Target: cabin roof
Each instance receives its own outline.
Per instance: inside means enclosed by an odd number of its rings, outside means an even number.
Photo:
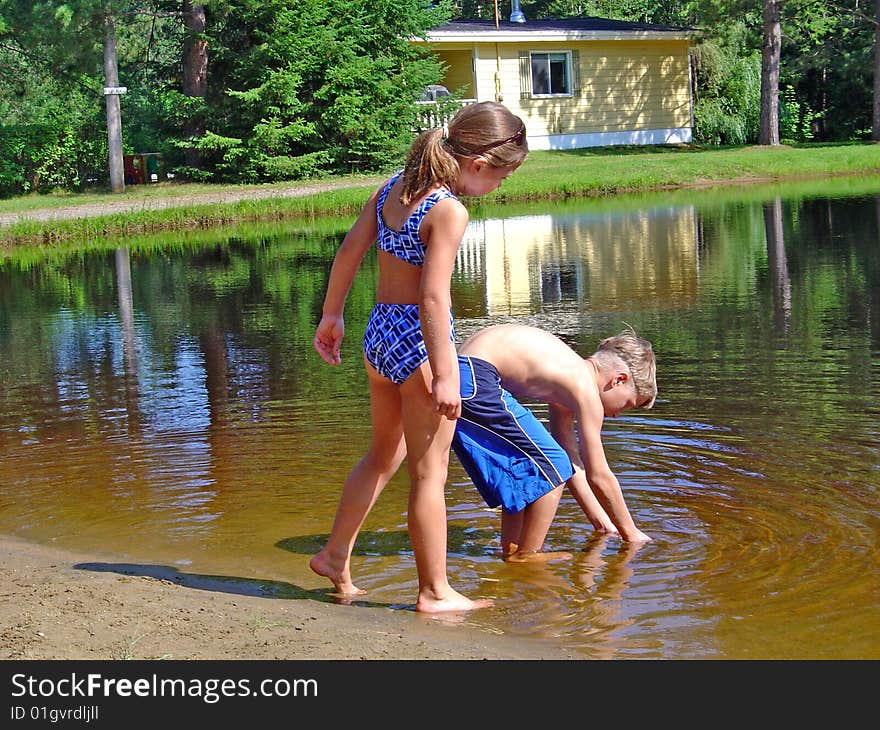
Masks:
[[[427,36],[429,40],[483,39],[495,41],[515,41],[529,39],[565,40],[615,38],[688,38],[696,29],[676,26],[615,20],[597,17],[581,17],[560,19],[530,20],[523,22],[512,22],[500,19],[497,28],[494,20],[454,20],[429,30]]]

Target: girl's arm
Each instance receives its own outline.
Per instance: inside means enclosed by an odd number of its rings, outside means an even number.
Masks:
[[[451,278],[458,249],[468,223],[468,212],[458,200],[448,198],[437,203],[426,216],[420,232],[426,244],[426,253],[421,275],[419,304],[421,327],[432,372],[432,395],[436,411],[450,419],[457,419],[461,411],[461,401],[459,384],[459,373],[450,331],[451,301]]]
[[[318,354],[329,364],[334,365],[341,363],[340,349],[344,333],[344,306],[355,276],[365,254],[375,241],[378,234],[376,219],[376,203],[380,191],[376,190],[370,197],[362,209],[356,221],[346,235],[334,259],[325,295],[321,320],[317,328],[313,341],[313,345]]]

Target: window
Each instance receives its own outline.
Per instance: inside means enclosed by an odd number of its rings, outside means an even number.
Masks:
[[[571,55],[567,52],[557,52],[553,53],[530,53],[531,89],[532,96],[572,95],[571,72]]]
[[[552,97],[577,97],[581,95],[579,50],[575,49],[552,52],[534,52],[524,49],[519,51],[519,64],[520,98],[524,100]]]

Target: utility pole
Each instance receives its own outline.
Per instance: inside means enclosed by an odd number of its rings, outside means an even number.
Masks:
[[[115,30],[114,20],[109,8],[106,8],[105,19],[104,66],[105,78],[105,86],[103,90],[106,102],[110,188],[113,193],[123,192],[125,187],[122,147],[122,139],[120,97],[127,89],[118,85],[118,75]]]

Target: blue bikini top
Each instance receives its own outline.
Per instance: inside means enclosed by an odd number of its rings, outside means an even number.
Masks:
[[[381,192],[377,202],[377,218],[378,228],[377,245],[380,250],[387,252],[408,263],[418,266],[423,264],[425,256],[425,244],[419,236],[419,228],[427,212],[438,202],[446,198],[458,198],[448,188],[441,188],[426,196],[404,223],[400,230],[391,229],[385,223],[382,213],[385,201],[391,187],[404,172],[399,170],[388,182]]]

